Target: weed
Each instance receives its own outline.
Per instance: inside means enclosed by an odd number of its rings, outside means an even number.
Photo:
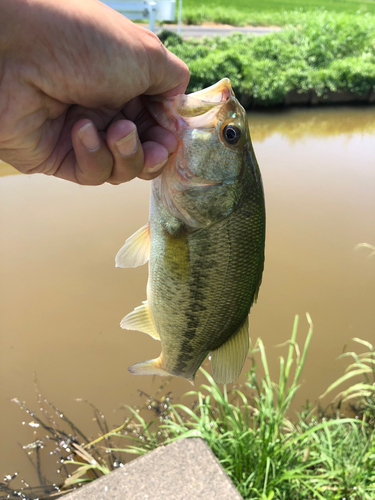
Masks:
[[[287,356],[281,358],[278,381],[271,380],[265,348],[260,338],[251,350],[252,366],[244,386],[220,389],[208,372],[202,371],[208,381],[196,391],[189,392],[186,397],[194,400],[192,404],[173,403],[169,396],[155,397],[163,391],[163,387],[152,397],[148,396],[145,402],[139,409],[129,408],[130,415],[119,428],[109,431],[102,414],[93,407],[102,435],[91,442],[75,425],[48,401],[43,400],[68,427],[69,431],[59,428],[59,424],[44,411],[48,424],[31,412],[32,418],[48,433],[48,439],[35,441],[25,448],[34,452],[42,489],[47,497],[53,490],[58,495],[71,488],[92,480],[124,464],[127,456],[140,455],[181,438],[200,437],[207,442],[244,498],[250,500],[260,499],[297,500],[311,499],[338,500],[346,498],[353,500],[371,500],[375,495],[374,383],[375,377],[374,349],[370,343],[357,339],[352,339],[369,350],[364,353],[347,352],[342,355],[354,358],[354,363],[350,364],[345,374],[328,388],[324,396],[354,377],[364,375],[364,382],[357,382],[337,396],[331,414],[319,412],[308,404],[292,419],[290,415],[292,402],[297,391],[312,335],[312,323],[308,315],[309,330],[301,352],[296,341],[298,321],[296,317],[291,338],[287,343]],[[38,461],[38,452],[50,439],[55,446],[55,451],[61,462],[61,485],[50,484],[42,475]],[[10,478],[3,491],[8,495],[0,498],[39,498],[41,488],[16,490],[11,495]],[[351,408],[356,412],[355,418],[347,418],[342,413],[343,403],[352,402]],[[254,356],[259,355],[264,376],[260,376]],[[140,414],[147,408],[153,411],[153,420]]]

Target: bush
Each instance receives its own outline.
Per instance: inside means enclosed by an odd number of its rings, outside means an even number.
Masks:
[[[229,77],[236,92],[251,101],[253,105],[267,106],[283,103],[288,93],[292,90],[300,92],[315,90],[318,95],[326,96],[329,91],[349,91],[355,94],[364,95],[375,89],[375,15],[361,15],[333,14],[322,11],[303,16],[300,25],[290,26],[279,32],[274,32],[261,37],[236,33],[226,37],[217,37],[183,41],[175,35],[164,36],[165,44],[168,48],[187,63],[191,72],[191,79],[188,91],[193,91],[209,86],[224,77]]]
[[[240,87],[243,77],[244,66],[241,58],[236,54],[230,51],[221,52],[215,51],[209,53],[204,59],[205,64],[202,66],[200,59],[194,60],[190,63],[191,78],[189,88],[193,91],[199,90],[203,87],[207,87],[219,80],[225,75],[226,77],[230,78],[233,87]]]
[[[336,91],[344,91],[349,90],[355,94],[362,95],[368,93],[371,89],[375,87],[375,63],[359,58],[348,58],[340,60],[334,61],[326,68],[323,68],[314,72],[312,76],[311,82],[318,94],[323,95],[327,90]]]

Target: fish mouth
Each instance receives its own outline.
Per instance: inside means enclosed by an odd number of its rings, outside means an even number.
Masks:
[[[183,95],[177,104],[176,111],[183,117],[195,117],[200,116],[221,104],[226,103],[231,97],[235,97],[232,89],[230,80],[228,78],[224,78],[208,88],[186,95]]]
[[[189,93],[188,97],[194,97],[206,102],[226,102],[230,96],[234,96],[234,92],[233,92],[229,78],[224,78],[212,86],[190,94]]]
[[[227,103],[235,100],[235,96],[229,78],[224,78],[208,88],[187,95],[183,94],[168,98],[153,96],[146,97],[146,105],[150,113],[159,124],[169,130],[175,133],[182,129],[191,128],[214,128],[217,123],[217,116],[222,107]]]

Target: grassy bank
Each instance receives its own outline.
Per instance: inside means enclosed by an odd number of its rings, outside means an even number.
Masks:
[[[344,498],[369,500],[375,497],[375,440],[374,428],[375,422],[374,387],[375,363],[373,348],[370,344],[356,339],[370,350],[364,355],[358,356],[354,353],[345,354],[354,357],[355,363],[350,366],[346,374],[327,389],[327,394],[355,375],[365,374],[365,382],[356,384],[338,396],[339,404],[324,412],[311,408],[308,402],[295,419],[290,417],[290,407],[299,384],[312,333],[312,323],[301,353],[296,342],[298,318],[296,319],[286,358],[280,357],[280,375],[277,381],[271,381],[264,346],[259,339],[252,355],[259,351],[264,378],[260,379],[254,361],[245,388],[220,389],[209,374],[205,372],[207,383],[196,392],[191,392],[195,399],[195,404],[191,407],[181,404],[168,405],[163,424],[153,433],[144,419],[137,415],[142,432],[136,445],[122,450],[141,454],[160,445],[185,437],[201,436],[209,445],[242,495],[244,499],[262,500],[340,499]],[[354,409],[357,413],[357,418],[341,418],[340,413],[341,403],[354,397],[361,398]]]
[[[44,492],[57,493],[106,474],[129,460],[132,455],[140,455],[177,439],[199,436],[207,442],[244,498],[250,500],[287,500],[316,499],[337,500],[347,498],[354,500],[369,500],[375,497],[375,360],[373,346],[367,342],[354,339],[366,351],[361,354],[349,351],[343,355],[351,360],[345,374],[328,388],[325,394],[335,394],[342,384],[352,381],[356,383],[336,396],[334,402],[323,410],[311,407],[309,403],[296,414],[290,409],[299,385],[312,334],[312,325],[308,316],[310,327],[302,349],[297,344],[298,317],[296,318],[291,339],[283,346],[287,356],[280,358],[279,380],[271,380],[265,349],[260,339],[250,351],[253,364],[244,387],[219,388],[208,373],[204,372],[207,380],[198,390],[188,393],[186,403],[174,402],[164,386],[138,409],[129,408],[129,418],[117,429],[109,431],[103,416],[98,410],[94,411],[102,436],[92,442],[59,410],[45,400],[38,402],[42,407],[41,415],[31,412],[32,420],[41,427],[40,437],[26,447],[44,483],[42,487],[17,490],[9,479],[2,491],[9,496],[0,498],[30,498],[47,498]],[[42,450],[52,444],[56,447],[51,454],[59,459],[61,484],[57,487],[47,482],[40,467]],[[343,405],[352,404],[350,411],[353,418],[343,415]],[[52,411],[53,419],[46,410],[45,405]]]
[[[307,15],[300,25],[287,27],[280,32],[276,32],[260,37],[236,33],[227,37],[219,37],[184,41],[174,34],[164,31],[159,35],[167,47],[187,63],[192,73],[188,91],[193,91],[209,86],[225,76],[230,78],[236,94],[246,107],[277,105],[296,102],[307,103],[331,102],[333,93],[342,97],[342,102],[359,95],[362,100],[375,99],[375,15],[351,15],[320,12]]]

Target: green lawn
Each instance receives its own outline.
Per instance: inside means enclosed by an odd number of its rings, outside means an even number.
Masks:
[[[246,14],[250,14],[255,11],[257,12],[270,11],[276,12],[297,10],[301,9],[305,11],[318,8],[322,8],[326,10],[339,12],[354,13],[360,10],[364,12],[370,12],[375,13],[375,0],[360,1],[330,0],[290,0],[286,1],[282,0],[237,0],[231,7]],[[228,9],[228,0],[219,0],[204,2],[201,0],[183,0],[183,9],[188,9],[192,8],[199,9],[203,6],[215,8],[220,7]]]
[[[297,26],[308,21],[312,13],[325,11],[342,16],[351,16],[357,13],[375,15],[375,0],[347,0],[306,0],[290,0],[286,1],[280,0],[239,0],[229,6],[227,0],[209,0],[203,3],[199,0],[183,0],[182,21],[186,24],[201,24],[205,22],[210,22],[228,24],[236,26],[242,26],[246,25],[259,26],[276,25],[281,26],[292,25]]]

